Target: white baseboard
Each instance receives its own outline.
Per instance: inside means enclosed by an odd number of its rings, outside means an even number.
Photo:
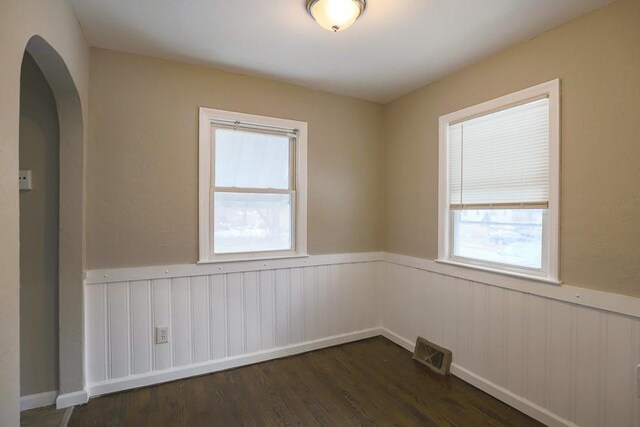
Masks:
[[[415,344],[412,342],[404,338],[385,328],[381,328],[382,330],[382,335],[386,338],[390,340],[411,352],[413,352],[415,348]]]
[[[24,396],[20,396],[20,410],[23,411],[42,407],[52,405],[54,404],[58,395],[58,391],[50,391],[41,393]]]
[[[524,413],[550,427],[563,426],[576,426],[575,424],[530,401],[525,399],[502,387],[487,380],[456,364],[452,364],[451,369],[452,374],[472,385],[482,390],[512,407]]]
[[[92,384],[87,391],[83,391],[61,395],[57,398],[57,408],[63,408],[86,403],[88,398],[151,385],[212,373],[299,354],[381,335],[413,353],[415,344],[408,340],[385,328],[372,328],[366,330],[334,336],[317,340],[250,354],[238,356],[155,372]],[[573,423],[498,385],[456,364],[452,364],[451,373],[461,379],[539,421],[550,426],[576,426]]]
[[[70,393],[62,394],[57,397],[56,402],[57,409],[61,409],[70,407],[87,403],[89,399],[88,394],[86,390],[79,391]]]
[[[372,328],[366,330],[334,336],[313,341],[306,342],[250,354],[237,356],[196,364],[173,368],[162,371],[130,376],[125,378],[105,381],[91,385],[88,391],[89,396],[93,397],[125,390],[148,386],[171,381],[230,369],[271,360],[295,355],[381,335],[383,331],[379,328]]]
[[[454,363],[453,362],[450,373],[485,392],[546,425],[553,427],[558,426],[574,426],[576,425],[567,420],[554,414],[548,410],[522,397],[517,395],[506,389]],[[382,335],[395,343],[408,350],[413,352],[415,347],[414,343],[404,338],[385,328],[382,328]]]

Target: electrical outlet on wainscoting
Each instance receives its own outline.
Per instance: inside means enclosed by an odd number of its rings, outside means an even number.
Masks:
[[[168,343],[169,339],[169,329],[166,325],[162,327],[156,327],[155,332],[156,332],[155,337],[156,335],[156,344],[161,344]]]

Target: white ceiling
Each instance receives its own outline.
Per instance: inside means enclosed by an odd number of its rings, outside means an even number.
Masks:
[[[335,34],[322,29],[307,14],[304,0],[70,0],[90,44],[97,47],[210,66],[252,75],[262,76],[335,93],[380,102],[386,102],[523,40],[531,38],[560,24],[608,4],[613,0],[370,0],[362,17],[350,29]]]

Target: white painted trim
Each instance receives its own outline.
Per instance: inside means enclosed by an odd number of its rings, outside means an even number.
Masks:
[[[307,257],[215,263],[174,265],[168,266],[137,267],[117,269],[91,270],[86,272],[85,284],[117,283],[130,281],[221,274],[326,265],[383,261],[507,289],[616,313],[640,318],[640,298],[564,284],[560,286],[542,281],[538,278],[534,279],[440,263],[432,260],[381,252],[316,255]]]
[[[517,395],[506,389],[493,383],[478,375],[454,363],[451,365],[451,374],[476,387],[484,391],[512,407],[549,426],[574,426],[576,425],[567,420],[554,414],[548,410],[522,397]],[[382,335],[410,352],[414,351],[415,344],[385,328],[382,328]]]
[[[296,224],[295,233],[296,245],[295,249],[297,254],[307,254],[307,241],[308,193],[308,124],[305,122],[297,122],[299,133],[295,152],[296,158],[295,164],[296,168],[296,201],[295,212]]]
[[[540,282],[553,285],[561,285],[561,282],[553,279],[549,279],[545,277],[526,274],[519,273],[519,272],[504,270],[496,268],[491,268],[481,264],[475,265],[472,263],[460,262],[449,259],[442,260],[437,258],[436,263],[446,264],[463,268],[470,268],[483,271],[525,279],[537,282]]]
[[[92,397],[134,388],[143,387],[194,376],[212,373],[266,361],[290,356],[381,335],[381,328],[373,328],[356,332],[339,335],[264,351],[221,359],[217,360],[138,375],[129,376],[124,378],[111,380],[93,384],[89,387],[88,394]]]
[[[50,391],[41,393],[23,396],[20,397],[20,410],[23,411],[42,407],[52,405],[56,402],[56,399],[58,395],[58,391]]]
[[[113,283],[140,280],[151,280],[155,279],[222,274],[244,272],[326,265],[380,261],[384,259],[383,253],[378,252],[316,255],[301,257],[286,257],[263,260],[242,260],[213,263],[188,264],[164,266],[136,267],[115,269],[91,270],[86,272],[85,285],[105,283]]]
[[[402,347],[411,352],[413,352],[415,348],[415,344],[391,331],[383,327],[381,328],[382,332],[382,336],[392,341],[398,345]]]
[[[517,291],[524,293],[615,313],[640,318],[640,298],[563,284],[560,286],[543,283],[529,279],[470,268],[440,263],[430,260],[388,253],[384,253],[384,258],[386,262],[427,271],[470,281]]]
[[[561,173],[561,87],[559,78],[539,86],[541,91],[546,89],[549,100],[549,129],[550,133],[549,148],[549,187],[548,230],[549,234],[548,253],[546,258],[547,266],[547,277],[554,280],[560,281],[560,267],[559,263],[560,253],[560,217],[561,211],[560,207],[561,201],[560,187]]]
[[[438,259],[448,259],[450,251],[450,241],[449,234],[450,226],[449,203],[449,160],[448,123],[447,116],[441,116],[439,119],[439,150],[438,183]]]
[[[270,258],[270,252],[263,252],[215,255],[211,249],[211,213],[211,179],[214,166],[213,160],[212,143],[213,139],[212,124],[215,120],[236,121],[270,127],[296,130],[297,134],[295,138],[294,185],[288,192],[294,194],[294,202],[292,207],[293,233],[293,249],[271,253],[275,259],[284,256],[305,256],[307,252],[307,150],[308,126],[306,122],[257,115],[200,107],[199,112],[199,263],[235,260],[236,259],[261,259]]]
[[[546,425],[551,427],[560,426],[575,426],[577,425],[532,402],[506,389],[454,363],[451,365],[451,373],[457,377],[474,386],[482,390],[512,407],[522,412]]]
[[[206,109],[200,107],[199,114],[199,183],[198,187],[199,199],[199,260],[205,260],[209,258],[211,243],[209,235],[210,223],[210,210],[209,201],[210,197],[211,163],[211,149],[212,139],[210,121]]]
[[[86,390],[79,391],[60,395],[56,398],[56,405],[57,409],[61,409],[83,404],[87,403],[89,399],[89,396]]]
[[[262,261],[267,261],[283,259],[309,258],[308,254],[303,255],[283,255],[271,256],[243,258],[236,258],[229,260],[219,259],[217,256],[216,259],[211,260],[199,261],[197,263],[198,265],[205,264],[214,264],[235,263],[239,262]]]
[[[550,81],[444,115],[439,118],[438,230],[438,259],[442,261],[456,262],[460,264],[465,264],[470,268],[477,268],[484,265],[488,268],[499,269],[508,274],[520,277],[529,273],[516,267],[501,267],[497,265],[477,260],[468,263],[452,257],[450,243],[451,236],[450,227],[449,188],[449,159],[448,128],[451,123],[458,122],[520,104],[529,100],[548,96],[549,102],[549,204],[545,232],[543,236],[543,258],[541,276],[552,282],[559,282],[560,171],[560,79]],[[537,277],[531,273],[531,278]]]

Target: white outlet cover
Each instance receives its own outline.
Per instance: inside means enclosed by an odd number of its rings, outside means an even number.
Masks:
[[[157,333],[155,334],[156,340],[156,344],[161,344],[168,343],[169,339],[169,328],[165,326],[161,327],[156,327],[155,332]]]

